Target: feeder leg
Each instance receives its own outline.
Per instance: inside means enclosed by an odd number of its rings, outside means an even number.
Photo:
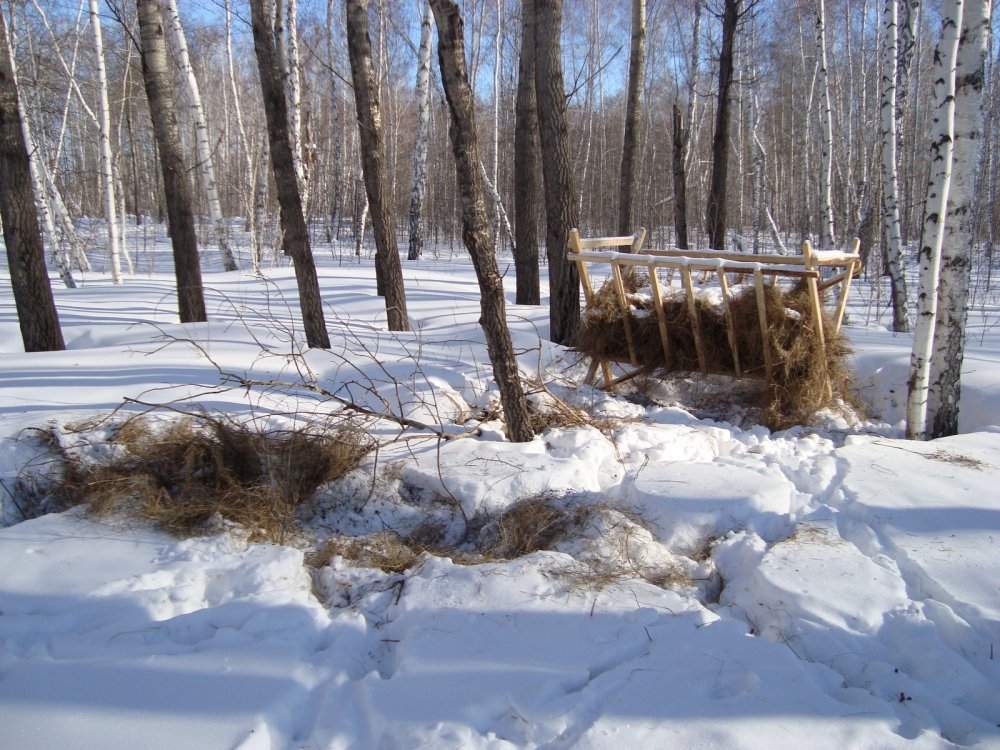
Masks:
[[[707,363],[701,334],[700,323],[693,286],[690,268],[686,265],[681,267],[682,278],[685,287],[688,306],[689,316],[691,323],[700,370],[703,375],[707,372]]]
[[[725,304],[725,311],[727,327],[727,335],[731,350],[734,366],[734,371],[737,377],[742,375],[739,357],[732,306],[732,293],[728,282],[726,273],[720,269],[718,275]]]
[[[629,304],[625,294],[620,264],[612,262],[612,271],[622,318],[623,324],[630,361],[633,366],[638,366],[631,321]]]
[[[841,284],[840,294],[834,320],[834,332],[839,333],[845,312],[851,283],[855,274],[860,270],[860,261],[854,261],[845,269],[844,278]],[[854,254],[858,254],[860,249],[860,239],[855,238],[853,242],[852,251]]]
[[[832,397],[832,385],[830,381],[827,363],[825,336],[823,321],[823,313],[818,291],[818,283],[816,278],[810,276],[807,280],[807,286],[809,293],[815,330],[819,347],[820,362],[824,372],[827,396]],[[803,252],[806,270],[814,270],[814,260],[811,245],[807,239],[803,246]]]
[[[762,346],[764,357],[766,382],[770,383],[772,379],[772,370],[773,366],[768,329],[765,299],[765,290],[763,274],[759,268],[754,270],[755,293],[758,311],[759,322],[762,338]]]
[[[663,307],[663,303],[660,284],[655,263],[651,262],[648,265],[648,271],[657,318],[663,351],[664,359],[664,366],[669,368],[670,360],[670,352],[666,319]]]

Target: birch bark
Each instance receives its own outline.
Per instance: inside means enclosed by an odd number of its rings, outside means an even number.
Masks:
[[[958,426],[961,369],[964,357],[965,328],[974,239],[973,233],[975,186],[983,135],[983,94],[986,58],[992,3],[988,0],[965,0],[956,70],[955,97],[955,138],[952,157],[952,180],[948,199],[946,228],[941,254],[937,312],[930,366],[926,432],[929,439],[957,434]]]
[[[142,69],[153,128],[160,160],[176,276],[179,318],[182,323],[207,321],[198,253],[190,186],[182,154],[179,129],[172,99],[163,19],[159,0],[138,0],[137,4],[142,54]]]
[[[361,148],[362,169],[376,246],[376,266],[382,280],[389,331],[409,331],[404,286],[393,219],[385,157],[383,122],[379,101],[377,80],[372,62],[367,0],[347,0],[347,36]]]
[[[626,113],[624,127],[622,154],[620,168],[619,195],[618,234],[623,236],[633,233],[632,221],[633,205],[635,194],[637,146],[645,63],[646,29],[646,0],[632,0],[631,38],[627,93]]]
[[[516,235],[514,254],[516,281],[516,304],[540,305],[540,290],[538,244],[538,127],[535,85],[535,17],[533,0],[522,0],[522,13],[521,46],[519,54],[517,89],[515,102],[514,173],[515,186],[514,207]]]
[[[900,215],[898,196],[897,117],[896,96],[897,92],[896,73],[898,66],[898,0],[885,0],[883,15],[883,36],[881,90],[881,128],[882,142],[881,165],[883,196],[883,224],[886,242],[886,259],[890,279],[893,310],[893,330],[897,332],[909,332],[911,328],[907,288],[904,271]]]
[[[51,287],[44,263],[44,253],[32,191],[28,153],[24,140],[8,35],[3,10],[0,8],[0,211],[11,282],[25,352],[61,350],[65,348]]]
[[[431,0],[439,37],[439,58],[443,82],[452,120],[450,134],[456,165],[456,176],[461,198],[463,240],[471,256],[481,292],[481,321],[495,378],[501,398],[509,439],[513,442],[529,442],[534,436],[527,404],[507,323],[502,279],[499,272],[485,208],[485,198],[480,172],[483,168],[478,152],[478,141],[475,124],[475,102],[464,60],[463,25],[458,7],[454,0]]]
[[[100,166],[105,214],[108,230],[108,238],[112,280],[114,284],[122,284],[121,265],[121,246],[115,196],[115,189],[112,165],[110,111],[102,34],[97,0],[89,0],[89,10],[94,37],[99,99],[99,134]]]
[[[826,19],[825,0],[818,0],[816,19],[816,30],[818,54],[818,82],[820,89],[820,112],[823,137],[820,178],[821,184],[821,221],[820,244],[822,250],[833,250],[835,245],[832,194],[833,134],[832,114],[828,68],[826,38]]]
[[[173,47],[180,69],[182,81],[185,87],[195,129],[195,142],[199,169],[208,204],[209,212],[221,259],[226,272],[237,270],[237,265],[228,241],[228,233],[220,202],[215,174],[214,162],[199,85],[191,63],[185,34],[177,8],[176,0],[163,0],[168,32],[167,37]]]
[[[425,0],[422,16],[415,91],[415,96],[417,107],[417,127],[412,166],[413,176],[409,217],[409,233],[408,260],[415,260],[421,257],[423,248],[423,239],[421,231],[422,208],[426,190],[428,145],[430,124],[430,75],[431,35],[433,15],[429,4]]]
[[[926,435],[930,361],[936,320],[941,257],[952,172],[954,138],[956,67],[964,0],[947,0],[942,7],[942,30],[934,55],[932,78],[935,83],[932,109],[931,176],[928,184],[919,257],[920,275],[916,320],[908,386],[907,415],[907,438],[923,439]]]

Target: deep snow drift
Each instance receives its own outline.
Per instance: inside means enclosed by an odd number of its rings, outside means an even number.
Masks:
[[[828,414],[819,426],[772,434],[763,428],[708,419],[669,395],[701,391],[700,401],[722,401],[717,384],[652,385],[652,399],[626,399],[575,386],[586,367],[546,341],[547,311],[510,305],[511,325],[524,376],[597,418],[596,425],[552,426],[527,445],[508,444],[491,416],[496,397],[478,324],[478,296],[470,264],[460,257],[403,264],[413,333],[385,332],[371,264],[317,253],[334,350],[301,352],[294,333],[295,283],[290,269],[206,274],[210,323],[179,326],[163,244],[121,288],[95,274],[78,290],[55,289],[68,351],[26,355],[21,348],[8,280],[0,281],[0,398],[4,527],[0,543],[0,748],[34,748],[549,748],[1000,747],[1000,427],[1000,354],[996,300],[981,297],[971,319],[960,437],[926,444],[898,440],[909,339],[886,332],[863,290],[854,294],[847,331],[854,343],[859,389],[881,418],[866,423]],[[294,384],[304,378],[364,406],[458,432],[480,427],[478,436],[446,441],[386,421],[366,423],[382,446],[357,470],[321,490],[303,516],[304,532],[286,545],[249,543],[239,529],[183,540],[129,520],[91,518],[80,508],[19,523],[12,497],[18,477],[39,482],[58,470],[36,430],[49,429],[98,451],[114,421],[99,421],[126,399],[220,412],[273,427],[321,420],[338,405]],[[426,554],[402,573],[387,573],[338,556],[308,566],[305,553],[331,535],[409,535],[430,518],[453,540],[531,498],[543,498],[580,518],[570,533],[529,556],[480,563]],[[219,371],[288,385],[226,388]]]

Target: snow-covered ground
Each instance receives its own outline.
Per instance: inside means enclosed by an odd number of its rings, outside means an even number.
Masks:
[[[63,353],[23,354],[8,279],[0,279],[0,474],[5,527],[0,533],[0,749],[320,748],[925,748],[1000,747],[1000,338],[996,300],[981,294],[972,313],[960,436],[925,444],[899,440],[909,338],[888,333],[863,287],[854,296],[849,318],[860,392],[881,418],[859,423],[831,415],[819,426],[778,433],[699,417],[682,403],[629,400],[574,386],[586,367],[546,341],[546,309],[509,306],[511,325],[524,376],[597,417],[596,426],[552,426],[527,445],[508,444],[488,415],[496,398],[478,322],[478,295],[470,264],[460,257],[403,263],[413,333],[388,334],[369,259],[356,264],[316,249],[333,350],[301,352],[294,333],[295,282],[289,268],[205,275],[210,323],[178,326],[166,248],[160,243],[121,288],[95,273],[77,290],[55,289],[68,349]],[[11,495],[18,477],[40,481],[55,469],[36,429],[99,442],[108,424],[98,421],[128,399],[189,409],[192,405],[276,426],[321,420],[338,406],[295,385],[302,377],[376,411],[386,410],[457,433],[480,426],[480,436],[445,441],[383,421],[368,427],[382,445],[359,469],[321,490],[303,521],[302,537],[287,545],[251,543],[237,530],[183,540],[133,521],[89,518],[81,508],[17,523]],[[387,573],[335,556],[319,566],[305,564],[309,548],[331,535],[408,534],[430,517],[455,538],[477,522],[487,528],[520,502],[540,498],[580,519],[568,534],[529,556],[470,565],[463,557],[426,555],[402,573]],[[286,384],[248,388],[220,387],[220,370]]]

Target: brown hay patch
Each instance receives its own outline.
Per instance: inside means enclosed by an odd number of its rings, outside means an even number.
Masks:
[[[200,533],[219,520],[243,526],[253,540],[283,541],[291,527],[295,511],[322,484],[353,470],[370,448],[369,441],[356,430],[345,428],[330,432],[293,431],[265,433],[242,424],[206,417],[189,417],[158,429],[144,419],[132,419],[119,426],[113,440],[121,449],[116,458],[90,464],[62,450],[64,473],[56,492],[67,506],[87,504],[89,512],[98,515],[121,515],[147,521],[171,533],[182,536]]]
[[[767,340],[774,362],[764,401],[756,405],[764,411],[764,423],[773,430],[809,422],[816,412],[839,402],[854,403],[848,387],[851,377],[845,363],[849,350],[844,336],[832,333],[832,317],[824,314],[827,354],[824,368],[806,286],[802,283],[785,292],[776,283],[765,286],[765,306],[768,322]],[[631,298],[630,321],[638,366],[644,373],[699,371],[699,364],[694,332],[685,297],[664,300],[663,309],[668,331],[669,359],[665,359],[657,317],[651,301]],[[625,325],[612,283],[608,282],[595,293],[594,303],[587,308],[576,347],[581,353],[620,362],[629,362]],[[732,312],[737,353],[743,377],[767,379],[763,339],[760,329],[755,288],[746,288],[733,295]],[[735,375],[736,369],[728,336],[725,311],[697,299],[696,304],[707,374]],[[826,391],[826,373],[829,372],[832,396]]]
[[[306,563],[315,569],[326,567],[334,557],[339,556],[361,567],[375,568],[387,573],[402,573],[410,569],[418,563],[421,557],[420,551],[414,548],[393,532],[386,531],[363,537],[336,537],[328,540],[321,549],[309,556]]]
[[[484,529],[477,550],[484,560],[511,560],[537,551],[550,550],[580,529],[591,509],[587,507],[568,508],[556,503],[555,498],[547,495],[541,495],[524,500],[506,510]]]

